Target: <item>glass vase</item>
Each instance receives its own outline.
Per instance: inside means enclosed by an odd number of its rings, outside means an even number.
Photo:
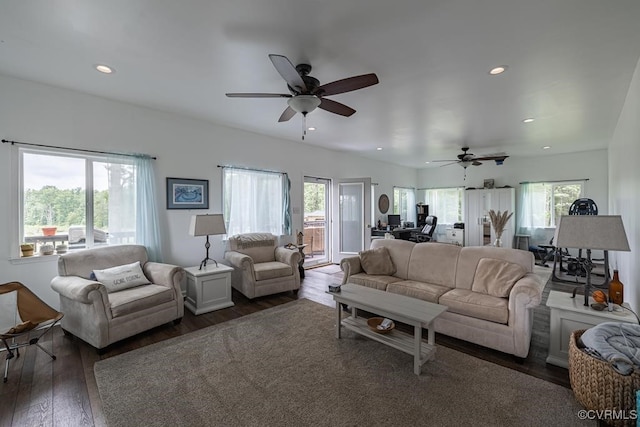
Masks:
[[[502,245],[501,234],[497,234],[493,246],[496,247],[502,247]]]

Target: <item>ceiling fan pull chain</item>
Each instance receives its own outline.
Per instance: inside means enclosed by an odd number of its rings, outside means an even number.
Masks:
[[[303,127],[302,132],[302,138],[303,142],[305,140],[306,130],[307,129],[306,124],[306,118],[307,114],[305,113],[303,113],[303,117],[302,126]]]

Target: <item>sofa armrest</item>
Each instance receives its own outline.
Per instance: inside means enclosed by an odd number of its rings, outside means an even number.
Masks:
[[[295,268],[297,268],[301,259],[301,253],[296,249],[293,250],[282,247],[275,247],[275,257],[276,261],[284,263],[290,265]]]
[[[224,255],[225,260],[228,261],[229,265],[232,267],[243,270],[253,270],[253,262],[252,258],[245,254],[235,251],[227,251]]]
[[[545,286],[539,276],[534,273],[528,273],[514,284],[511,290],[509,297],[509,310],[515,310],[519,306],[523,307],[527,309],[536,307],[540,304],[542,297],[542,293]]]
[[[86,279],[76,276],[57,276],[52,279],[51,284],[52,289],[61,295],[71,300],[87,304],[93,304],[93,300],[88,295],[93,291],[104,293],[104,300],[108,300],[106,293],[106,289],[102,283]]]
[[[180,289],[181,284],[184,278],[185,273],[183,268],[181,267],[169,264],[153,262],[146,262],[143,267],[143,271],[146,276],[153,284]]]
[[[340,263],[340,267],[344,274],[342,284],[347,283],[350,276],[359,273],[363,271],[360,260],[360,256],[358,256],[343,258]]]

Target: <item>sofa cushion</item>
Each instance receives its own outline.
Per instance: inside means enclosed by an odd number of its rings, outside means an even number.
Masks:
[[[408,272],[408,279],[413,281],[430,283],[447,287],[454,287],[458,259],[461,247],[449,244],[433,242],[419,243],[415,245],[410,258]]]
[[[490,258],[482,258],[478,263],[474,277],[472,291],[503,298],[508,297],[512,287],[516,282],[526,274],[525,269],[520,265],[506,261]]]
[[[400,281],[391,283],[387,287],[387,292],[399,294],[415,298],[434,303],[438,303],[440,296],[452,289],[448,287],[428,283],[413,281]]]
[[[439,304],[447,306],[449,312],[455,313],[493,322],[507,324],[509,316],[508,305],[508,299],[493,296],[468,290],[456,288],[449,291],[442,295],[439,300]]]
[[[380,290],[386,290],[388,285],[391,283],[403,280],[394,276],[376,275],[369,275],[365,273],[358,273],[350,276],[347,282]]]
[[[143,273],[139,260],[133,263],[100,270],[94,270],[93,272],[97,281],[101,283],[105,286],[108,293],[117,292],[130,288],[142,285],[149,284],[150,282]]]
[[[174,300],[174,292],[173,288],[152,284],[147,285],[139,286],[116,292],[109,294],[109,299],[112,315],[114,318],[151,308],[155,308],[160,304]]]
[[[287,264],[275,261],[270,262],[266,262],[258,263],[254,264],[255,277],[257,281],[266,280],[281,277],[289,276],[293,275],[293,271],[291,266]]]
[[[359,252],[360,260],[362,268],[367,274],[376,275],[384,275],[391,276],[396,272],[396,268],[386,247],[377,248]]]

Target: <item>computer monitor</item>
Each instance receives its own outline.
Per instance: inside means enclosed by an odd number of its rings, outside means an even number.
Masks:
[[[392,228],[396,228],[401,226],[401,216],[398,214],[389,214],[388,217],[388,225]]]

